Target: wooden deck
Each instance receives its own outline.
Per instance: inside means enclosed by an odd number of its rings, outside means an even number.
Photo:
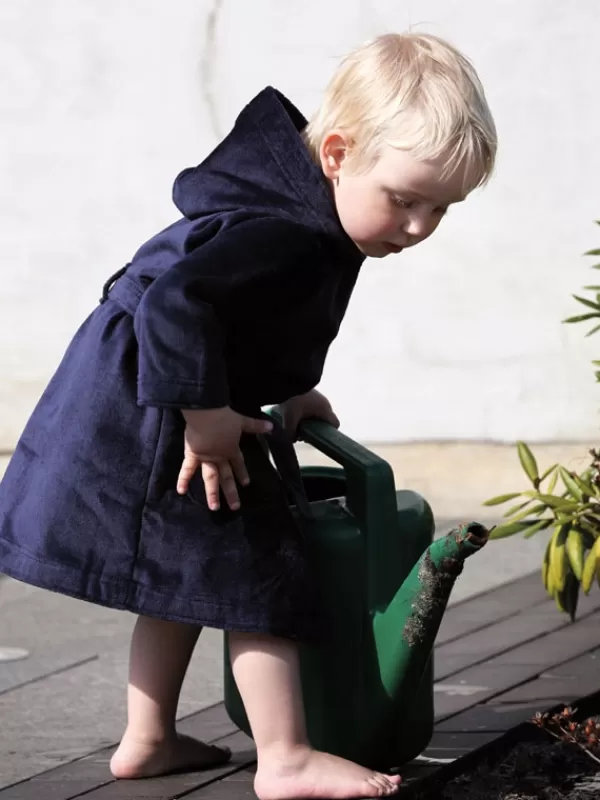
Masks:
[[[581,599],[576,623],[570,623],[543,591],[538,575],[510,583],[452,606],[447,612],[437,640],[435,656],[436,730],[427,752],[404,768],[405,786],[417,786],[421,778],[448,762],[483,746],[538,712],[562,702],[571,703],[600,689],[600,592],[593,590],[590,597]],[[255,756],[252,741],[234,727],[220,704],[181,720],[180,730],[208,741],[229,745],[234,757],[227,766],[209,771],[140,781],[112,781],[107,764],[114,748],[105,748],[75,761],[0,790],[0,800],[144,800],[240,800],[254,797],[252,785]]]

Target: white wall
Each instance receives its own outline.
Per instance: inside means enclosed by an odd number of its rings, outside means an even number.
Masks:
[[[597,275],[579,253],[600,244],[600,229],[592,224],[600,214],[600,143],[598,0],[553,5],[544,0],[421,0],[417,2],[341,0],[220,0],[84,0],[2,0],[0,14],[0,450],[11,447],[77,325],[95,304],[104,279],[121,266],[143,240],[176,217],[170,199],[172,179],[181,168],[198,162],[230,127],[241,106],[266,84],[276,84],[308,114],[314,108],[338,57],[353,45],[377,33],[414,26],[450,38],[473,59],[486,86],[499,130],[501,147],[497,174],[491,186],[451,213],[437,234],[419,248],[383,262],[367,261],[341,335],[333,348],[323,383],[351,435],[369,440],[468,439],[569,441],[596,437],[599,395],[589,363],[600,345],[584,338],[585,328],[561,326],[560,319],[580,309],[568,296]]]

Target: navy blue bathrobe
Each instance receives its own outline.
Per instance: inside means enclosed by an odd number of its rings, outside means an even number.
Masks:
[[[300,133],[307,121],[287,99],[273,88],[266,88],[241,112],[232,131],[201,165],[181,172],[174,185],[174,201],[183,217],[146,243],[107,286],[101,302],[80,327],[25,428],[0,487],[0,571],[26,582],[97,603],[157,617],[232,630],[263,632],[308,641],[319,627],[318,601],[301,533],[291,516],[286,492],[259,439],[243,436],[242,445],[251,477],[251,486],[241,489],[242,510],[209,512],[199,474],[184,498],[176,493],[176,477],[182,461],[184,424],[180,410],[229,406],[242,413],[258,416],[261,406],[278,403],[313,388],[320,380],[328,348],[336,336],[364,258],[341,227],[326,180],[304,146]]]

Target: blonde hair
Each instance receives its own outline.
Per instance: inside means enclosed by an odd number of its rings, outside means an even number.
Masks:
[[[328,86],[320,108],[305,129],[304,139],[314,159],[319,163],[320,146],[327,132],[334,129],[343,129],[354,141],[348,164],[354,172],[369,169],[376,162],[383,144],[409,151],[418,160],[443,158],[445,176],[464,164],[468,191],[486,183],[493,171],[497,145],[496,128],[477,73],[467,58],[447,42],[433,35],[408,33],[383,35],[355,49],[343,60]]]

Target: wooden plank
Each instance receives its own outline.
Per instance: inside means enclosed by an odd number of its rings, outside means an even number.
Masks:
[[[490,659],[482,664],[470,667],[454,675],[449,680],[435,683],[436,719],[442,720],[504,693],[523,683],[538,677],[541,672],[564,663],[571,657],[581,655],[600,646],[600,627],[597,613],[591,615],[559,630]]]
[[[547,596],[537,572],[460,601],[450,606],[444,615],[436,641],[440,645],[482,629],[492,624],[520,613],[525,609],[529,609],[547,600]]]
[[[579,618],[575,622],[536,640],[531,641],[497,656],[493,659],[494,663],[500,665],[525,664],[538,667],[538,673],[550,667],[555,667],[583,654],[595,650],[600,644],[600,616],[597,612],[588,616]]]
[[[577,677],[580,676],[586,676],[589,674],[595,674],[598,678],[600,685],[600,649],[596,649],[592,651],[552,668],[553,675],[565,675]]]
[[[113,780],[109,770],[109,760],[114,748],[94,753],[82,759],[39,774],[31,778],[0,790],[0,800],[49,800],[71,800],[84,794],[88,791]]]
[[[467,709],[460,713],[438,722],[435,727],[436,732],[489,732],[499,735],[531,718],[538,709],[534,704],[519,703],[509,704],[496,704],[492,700]]]
[[[39,774],[31,778],[0,790],[0,800],[71,800],[82,795],[88,796],[91,791],[115,782],[109,771],[109,761],[116,748],[111,746],[94,752],[84,758],[69,763]],[[228,718],[222,702],[182,719],[178,724],[180,731],[209,742],[227,743],[228,737],[237,730]],[[120,787],[126,785],[126,782],[117,782]],[[244,741],[249,741],[241,732]],[[200,785],[198,779],[194,785]],[[203,776],[207,773],[196,773]]]
[[[534,641],[549,633],[572,625],[570,619],[565,615],[558,612],[554,603],[548,599],[531,609],[459,638],[436,647],[434,663],[436,680],[444,680],[449,676],[469,666],[484,662],[495,656],[508,651],[529,641]],[[579,621],[586,619],[600,608],[600,592],[592,598],[589,598],[578,617]]]
[[[224,704],[221,702],[211,707],[190,715],[178,721],[177,726],[180,733],[192,736],[206,742],[212,742],[234,733],[238,730],[227,714]]]
[[[7,787],[0,792],[0,796],[4,800],[43,800],[71,800],[84,796],[89,789],[101,785],[101,780],[91,776],[73,781],[66,779],[58,781],[48,781],[32,779]]]
[[[596,650],[566,662],[558,667],[550,667],[536,679],[514,688],[489,702],[493,704],[514,703],[524,703],[537,706],[535,710],[543,711],[560,703],[567,705],[574,703],[578,698],[591,694],[600,688],[600,651]]]
[[[531,667],[524,665],[498,666],[489,662],[464,670],[448,680],[434,685],[435,711],[436,721],[444,719],[481,703],[533,677],[531,673]]]
[[[244,733],[238,732],[219,740],[219,744],[229,746],[232,751],[232,759],[227,765],[198,772],[191,772],[154,778],[149,780],[114,781],[77,797],[84,796],[88,800],[168,800],[189,795],[193,790],[209,785],[216,785],[229,775],[255,762],[256,756],[253,743]]]
[[[63,650],[62,652],[34,653],[22,660],[11,662],[0,662],[0,695],[13,690],[21,688],[27,685],[84,665],[98,659],[98,655],[94,652],[74,660],[72,655]]]
[[[441,760],[456,759],[477,748],[497,738],[498,733],[487,731],[452,732],[440,731],[435,731],[431,741],[423,755],[426,759]]]
[[[219,781],[195,790],[190,794],[186,796],[186,800],[256,800],[256,796],[254,792],[253,785],[254,777],[255,773],[253,768],[245,768],[232,774]]]

